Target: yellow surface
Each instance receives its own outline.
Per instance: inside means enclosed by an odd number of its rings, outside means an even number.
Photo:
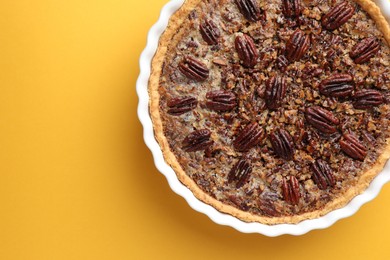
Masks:
[[[156,20],[166,0],[141,1],[125,0],[0,0],[0,259],[207,259],[228,259],[249,257],[255,259],[383,259],[390,259],[389,243],[390,239],[390,185],[386,186],[375,200],[362,208],[355,216],[339,222],[327,230],[315,231],[300,237],[285,236],[277,238],[269,238],[254,234],[242,234],[230,228],[216,225],[205,216],[192,210],[183,199],[172,192],[165,179],[155,168],[150,154],[143,142],[141,126],[136,116],[137,97],[135,91],[135,82],[139,72],[138,58],[145,45],[147,31]]]

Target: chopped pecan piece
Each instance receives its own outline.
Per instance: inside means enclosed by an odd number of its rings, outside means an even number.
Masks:
[[[226,60],[224,58],[216,57],[213,59],[213,63],[218,65],[221,66],[226,66],[228,65]]]
[[[198,102],[197,102],[196,98],[188,96],[184,97],[178,97],[170,99],[167,103],[168,108],[169,106],[168,112],[169,114],[176,115],[180,115],[184,113],[188,112],[192,110],[196,107]]]
[[[280,212],[279,212],[275,209],[275,205],[272,201],[268,200],[263,200],[265,201],[261,201],[261,203],[259,207],[262,212],[267,216],[273,217],[278,216],[280,216]]]
[[[182,145],[182,149],[187,152],[192,152],[202,150],[204,150],[211,145],[212,145],[213,141],[211,139],[210,141],[211,132],[207,129],[200,129],[202,130],[197,130],[191,133],[183,140]]]
[[[261,85],[257,87],[255,91],[256,91],[256,93],[260,98],[264,98],[265,96],[266,87],[263,85]]]
[[[305,112],[305,116],[308,123],[312,125],[315,128],[324,133],[329,134],[335,133],[337,130],[336,126],[340,123],[339,119],[330,111],[321,107],[317,106],[313,106],[311,107],[307,107]]]
[[[205,97],[209,100],[206,102],[206,106],[210,109],[216,111],[221,111],[221,112],[225,111],[229,111],[233,109],[237,106],[237,102],[235,94],[231,91],[220,90],[216,90],[214,91],[208,92]]]
[[[235,40],[235,47],[239,57],[245,67],[249,67],[250,68],[254,67],[257,63],[258,58],[259,54],[254,43],[252,38],[248,35],[244,34],[243,35],[237,36]]]
[[[310,47],[310,39],[309,35],[307,35],[302,31],[298,29],[291,35],[291,36],[289,40],[286,45],[286,56],[289,61],[292,62],[296,61],[301,59]]]
[[[233,167],[230,171],[228,177],[228,181],[229,183],[234,182],[236,182],[236,188],[239,188],[243,186],[247,181],[252,171],[252,167],[250,161],[247,159],[241,158]]]
[[[197,81],[203,81],[207,79],[209,75],[209,70],[205,64],[191,57],[187,56],[180,62],[179,66],[179,70],[188,78]]]
[[[356,91],[352,98],[354,99],[353,104],[354,108],[361,109],[368,109],[379,105],[383,103],[384,103],[384,97],[382,93],[376,90],[370,89],[364,89],[362,90]]]
[[[290,204],[294,205],[298,205],[299,204],[300,196],[301,198],[299,184],[298,180],[293,176],[289,176],[291,177],[287,180],[286,178],[283,178],[282,185],[282,193],[285,201]]]
[[[282,102],[286,94],[286,80],[284,77],[278,76],[274,76],[267,80],[266,85],[265,98],[266,104],[269,109],[276,109],[281,106],[281,102]]]
[[[346,97],[351,95],[354,89],[354,81],[352,76],[348,74],[344,74],[339,73],[335,74],[334,74],[321,82],[319,89],[321,93],[322,94],[326,96],[335,97]]]
[[[329,187],[333,187],[336,183],[336,181],[334,177],[331,169],[327,162],[321,159],[317,159],[311,166],[312,174],[313,172],[312,178],[314,182],[315,182],[319,189],[324,190],[328,188]]]
[[[277,129],[277,130],[270,134],[271,143],[274,151],[278,156],[286,160],[292,160],[294,155],[294,145],[293,140],[290,134],[286,131],[282,129]]]
[[[347,133],[343,135],[343,139],[340,140],[340,146],[343,152],[354,159],[357,159],[363,161],[367,154],[367,150],[365,146],[361,143],[357,137],[352,134]]]
[[[215,23],[211,20],[205,20],[200,26],[200,32],[204,41],[205,41],[210,45],[216,45],[220,36],[220,32],[218,28]]]
[[[376,140],[374,136],[368,132],[366,131],[365,130],[362,134],[363,136],[364,142],[370,146],[374,146],[376,142]]]
[[[301,0],[283,0],[282,3],[283,3],[282,8],[283,14],[287,17],[298,17],[301,15],[302,9],[302,5]]]
[[[344,24],[354,15],[355,11],[354,7],[347,2],[345,1],[341,3],[332,8],[329,12],[322,17],[322,25],[325,29],[330,30],[334,30],[338,28]]]
[[[255,22],[261,19],[262,18],[261,11],[256,1],[254,0],[235,0],[235,2],[237,6],[240,11],[244,16],[246,19],[252,22]]]
[[[253,147],[259,144],[265,137],[264,131],[262,127],[260,127],[258,123],[254,122],[249,124],[239,133],[239,134],[236,138],[233,143],[234,148],[238,151],[243,152],[247,151]]]
[[[349,54],[349,56],[353,59],[356,64],[361,64],[366,62],[370,60],[379,51],[380,47],[379,43],[376,37],[369,37],[362,40],[354,46]]]
[[[277,58],[276,62],[277,68],[278,68],[283,72],[285,71],[287,66],[288,66],[288,62],[287,58],[283,55],[281,55]]]

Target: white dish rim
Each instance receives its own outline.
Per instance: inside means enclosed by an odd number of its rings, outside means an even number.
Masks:
[[[312,230],[328,228],[340,219],[346,218],[356,213],[361,206],[375,198],[379,193],[384,184],[390,181],[390,163],[386,163],[385,167],[381,173],[377,175],[368,188],[364,192],[353,199],[344,207],[333,211],[319,218],[315,219],[306,220],[296,224],[286,224],[268,225],[257,223],[248,223],[240,220],[230,215],[222,213],[211,206],[197,199],[189,189],[180,182],[172,168],[165,161],[161,149],[154,136],[153,126],[149,112],[149,102],[148,85],[151,69],[151,61],[157,49],[160,36],[166,28],[169,20],[173,13],[181,7],[185,0],[171,0],[162,8],[159,19],[151,28],[148,34],[146,47],[142,53],[139,61],[140,73],[136,85],[136,89],[139,100],[137,113],[140,121],[143,126],[143,136],[146,144],[153,154],[154,162],[157,168],[166,178],[172,190],[179,195],[183,197],[192,208],[197,211],[203,213],[216,223],[232,227],[237,230],[244,233],[257,233],[272,237],[288,234],[293,235],[302,235]],[[390,16],[390,3],[386,0],[378,0],[377,3],[388,20]]]

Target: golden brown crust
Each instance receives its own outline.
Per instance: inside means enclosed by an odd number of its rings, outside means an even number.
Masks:
[[[390,28],[389,24],[381,12],[380,8],[373,2],[370,0],[355,0],[362,8],[362,9],[366,11],[376,23],[376,24],[378,28],[384,35],[384,37],[388,44],[390,45]]]
[[[160,39],[158,48],[152,62],[152,72],[150,77],[148,90],[150,98],[149,108],[154,127],[155,136],[160,146],[166,161],[173,169],[182,183],[189,188],[198,199],[212,206],[222,212],[227,213],[247,222],[257,222],[270,225],[285,223],[297,223],[304,220],[317,218],[344,206],[356,196],[364,191],[375,177],[383,168],[386,162],[390,157],[390,139],[387,139],[387,144],[385,150],[379,157],[374,165],[362,175],[357,185],[352,189],[347,190],[341,198],[341,196],[330,202],[322,209],[298,215],[278,217],[267,217],[255,215],[225,204],[213,198],[201,190],[196,184],[185,172],[180,165],[170,148],[167,140],[164,134],[162,121],[161,121],[159,105],[160,96],[158,90],[163,61],[168,50],[168,45],[178,41],[181,37],[177,33],[180,26],[190,13],[202,0],[187,0],[183,5],[170,19],[167,27]],[[355,0],[371,17],[384,35],[385,39],[390,46],[390,27],[380,10],[371,0]]]

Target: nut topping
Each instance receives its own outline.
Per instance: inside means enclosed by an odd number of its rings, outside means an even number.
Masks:
[[[194,97],[186,96],[188,97],[178,97],[171,99],[167,102],[167,106],[169,107],[168,112],[169,114],[176,115],[180,115],[184,113],[188,112],[192,110],[196,107],[198,102],[197,101]]]
[[[310,47],[310,37],[300,30],[298,28],[291,36],[289,40],[286,45],[286,55],[287,59],[291,62],[297,61],[301,59]]]
[[[206,106],[210,109],[216,111],[221,111],[221,112],[225,111],[229,111],[233,109],[237,106],[237,102],[236,97],[234,93],[230,91],[221,90],[217,90],[206,93],[206,98],[209,100],[206,102]]]
[[[354,15],[355,11],[354,7],[352,6],[347,2],[342,2],[334,7],[326,14],[322,17],[322,25],[325,29],[330,30],[334,30],[338,28],[344,24]]]
[[[284,98],[286,94],[286,81],[284,77],[278,76],[276,77],[274,76],[267,80],[266,85],[265,98],[267,107],[270,109],[276,109],[281,106],[281,103]]]
[[[237,6],[246,19],[252,22],[255,22],[261,19],[261,10],[257,4],[255,0],[235,0]]]
[[[271,143],[274,151],[278,156],[286,160],[292,160],[294,155],[294,145],[293,140],[290,134],[286,131],[282,129],[279,129],[270,134]]]
[[[340,140],[340,146],[343,152],[354,159],[357,159],[363,161],[367,154],[367,150],[365,146],[361,143],[357,137],[352,134],[347,133],[343,135],[343,139]]]
[[[179,70],[188,78],[197,81],[203,81],[207,79],[209,75],[209,71],[206,65],[199,61],[191,57],[187,56],[180,62],[179,66]]]
[[[344,74],[339,73],[335,74],[334,74],[321,82],[319,89],[321,93],[322,94],[326,96],[335,97],[346,97],[351,95],[354,89],[354,81],[352,76],[348,74]]]
[[[313,174],[312,177],[313,180],[318,187],[319,189],[324,190],[328,188],[329,187],[333,187],[336,183],[336,181],[334,177],[331,169],[327,162],[321,159],[317,159],[311,166],[311,170]]]
[[[320,131],[327,134],[331,134],[337,131],[337,130],[336,126],[340,123],[339,119],[330,111],[321,107],[317,106],[314,106],[306,108],[305,115],[307,122]]]
[[[239,134],[236,138],[233,143],[234,148],[238,151],[243,152],[247,151],[253,147],[259,144],[265,137],[264,130],[255,122],[248,124]]]
[[[299,183],[295,176],[289,176],[291,177],[287,180],[286,178],[283,178],[282,185],[282,193],[285,201],[290,204],[294,205],[298,205],[299,204],[300,196],[300,192]]]
[[[182,149],[187,152],[192,152],[201,150],[205,150],[208,147],[212,145],[213,141],[211,139],[210,141],[211,132],[207,129],[200,129],[202,130],[198,130],[191,133],[183,140],[182,145]]]
[[[218,28],[212,20],[205,20],[200,26],[200,32],[204,41],[205,41],[210,45],[216,45],[220,36],[220,32]]]
[[[354,108],[361,109],[368,109],[379,105],[383,103],[384,101],[384,97],[381,92],[371,89],[365,89],[355,92],[353,98],[354,99],[353,104]]]
[[[236,37],[235,42],[235,47],[239,57],[245,67],[249,67],[250,68],[254,67],[257,63],[258,57],[259,55],[252,38],[249,36],[245,34]]]
[[[283,0],[283,4],[282,8],[283,14],[287,17],[299,17],[302,11],[302,7],[301,0]]]
[[[362,40],[354,46],[349,54],[356,64],[361,64],[366,62],[370,60],[379,51],[380,47],[379,43],[376,37],[369,37]]]
[[[239,188],[243,186],[247,181],[252,171],[252,167],[250,161],[247,159],[241,158],[233,167],[230,171],[228,177],[228,181],[229,183],[234,182],[236,182],[236,188]]]

